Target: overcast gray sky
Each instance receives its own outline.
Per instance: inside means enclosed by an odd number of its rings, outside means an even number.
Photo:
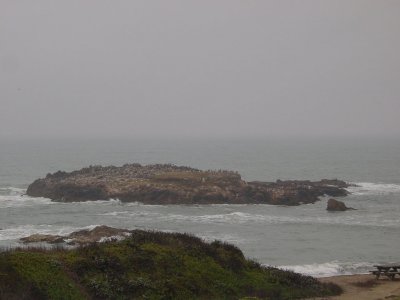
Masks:
[[[0,136],[43,137],[49,136],[110,137],[208,136],[217,137],[247,136],[256,137],[283,136],[400,136],[400,1],[361,1],[337,0],[333,1],[201,0],[108,1],[100,0],[0,0]]]

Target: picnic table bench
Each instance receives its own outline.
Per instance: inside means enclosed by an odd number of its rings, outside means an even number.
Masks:
[[[392,280],[394,280],[396,275],[399,275],[400,277],[400,265],[375,265],[376,270],[373,270],[369,272],[376,276],[377,279],[379,279],[381,275],[382,275],[386,276]]]

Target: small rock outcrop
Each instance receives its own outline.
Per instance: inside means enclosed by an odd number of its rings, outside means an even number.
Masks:
[[[64,237],[58,235],[40,234],[32,234],[34,235],[29,235],[31,236],[21,238],[20,241],[21,241],[26,244],[31,243],[39,243],[44,242],[52,244],[65,242]]]
[[[345,182],[337,179],[331,180],[324,179],[319,181],[293,180],[270,182],[263,182],[257,181],[245,182],[237,172],[221,170],[217,171],[204,171],[187,167],[164,164],[159,164],[143,166],[139,164],[127,164],[120,167],[110,166],[106,167],[98,166],[93,166],[69,173],[60,171],[33,182],[27,189],[27,195],[35,197],[44,197],[61,202],[70,202],[96,200],[118,199],[122,202],[139,202],[147,204],[246,204],[250,203],[284,205],[297,205],[305,203],[313,203],[319,200],[319,196],[326,195],[335,197],[348,195],[346,188],[350,185]]]
[[[130,235],[132,231],[125,229],[119,229],[103,225],[102,226],[98,226],[90,230],[88,229],[77,231],[65,236],[56,235],[38,234],[34,234],[30,236],[21,238],[20,241],[26,244],[43,242],[51,244],[61,243],[65,243],[71,245],[81,245],[105,241],[115,239],[119,240],[125,238]]]
[[[331,199],[328,200],[327,205],[327,210],[330,211],[339,211],[354,210],[354,208],[348,207],[346,206],[344,202],[336,200],[331,198]]]

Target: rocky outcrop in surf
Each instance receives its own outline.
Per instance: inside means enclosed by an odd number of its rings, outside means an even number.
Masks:
[[[355,210],[354,208],[348,207],[346,206],[344,202],[336,200],[337,199],[330,199],[328,200],[327,205],[327,210],[330,211],[342,211],[351,210]]]
[[[131,230],[115,228],[103,225],[94,227],[93,229],[85,229],[73,232],[70,234],[63,236],[59,235],[39,234],[34,234],[20,239],[24,244],[37,243],[47,243],[52,244],[65,243],[69,245],[82,245],[113,240],[120,240],[125,238],[131,235],[132,231]]]
[[[333,197],[344,196],[348,194],[346,188],[350,185],[345,182],[337,179],[331,180],[324,179],[319,181],[297,180],[269,182],[254,181],[250,182],[245,182],[237,172],[221,170],[217,171],[208,170],[204,171],[188,167],[177,166],[169,164],[157,164],[143,166],[139,164],[127,164],[120,167],[110,166],[105,167],[99,166],[92,166],[68,173],[60,171],[35,181],[28,187],[27,192],[28,196],[49,198],[54,201],[69,202],[95,200],[118,199],[123,202],[139,202],[147,204],[242,204],[253,203],[283,205],[297,205],[305,203],[313,203],[323,195],[328,195]]]

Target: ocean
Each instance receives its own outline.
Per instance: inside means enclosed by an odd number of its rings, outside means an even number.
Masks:
[[[267,265],[276,266],[319,277],[335,275],[365,273],[376,263],[400,263],[400,140],[378,139],[248,139],[107,139],[48,139],[32,140],[6,139],[0,140],[0,247],[5,248],[19,246],[19,238],[35,233],[66,234],[79,229],[103,225],[133,229],[146,229],[167,231],[188,232],[210,241],[218,239],[237,245],[247,256]],[[274,181],[278,179],[308,179],[313,180],[337,178],[354,183],[359,186],[350,188],[351,195],[340,199],[357,210],[331,213],[326,211],[326,197],[314,204],[292,207],[265,205],[145,205],[138,203],[123,204],[117,199],[76,203],[56,203],[44,198],[32,198],[25,195],[26,188],[33,180],[59,170],[70,171],[91,165],[121,165],[126,163],[170,163],[205,169],[226,169],[238,171],[245,180]]]

